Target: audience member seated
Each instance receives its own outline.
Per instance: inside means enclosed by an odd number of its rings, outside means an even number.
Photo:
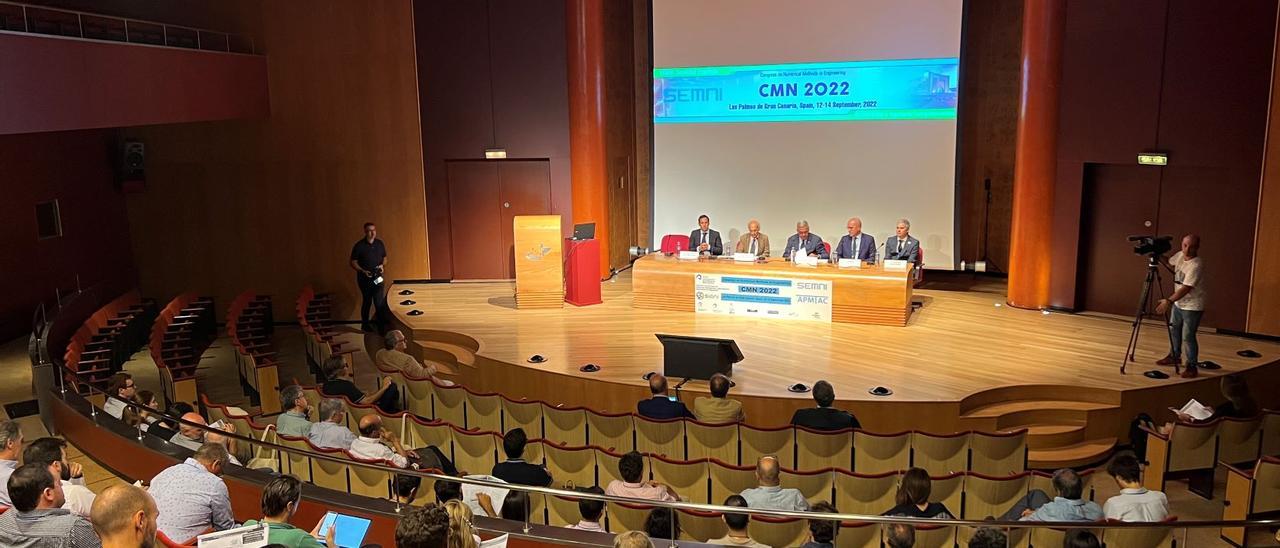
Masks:
[[[1169,513],[1167,496],[1159,491],[1150,491],[1143,487],[1141,481],[1141,470],[1139,460],[1131,453],[1126,451],[1117,454],[1107,466],[1107,471],[1121,489],[1120,493],[1108,499],[1103,506],[1105,518],[1113,520],[1140,522],[1152,522],[1164,520]]]
[[[306,438],[309,434],[313,424],[309,419],[312,409],[305,396],[301,387],[295,384],[290,384],[280,389],[280,400],[285,409],[277,418],[276,431],[280,434],[293,437]]]
[[[172,419],[161,417],[146,431],[151,435],[167,441],[178,433],[178,423]],[[165,412],[169,417],[180,417],[188,413],[194,412],[194,408],[190,404],[183,402],[174,402],[169,406]]]
[[[798,489],[785,489],[780,486],[780,465],[776,457],[770,456],[763,456],[758,459],[756,473],[758,487],[745,489],[741,494],[750,508],[798,511],[804,511],[809,509],[809,504]]]
[[[1192,424],[1209,422],[1221,418],[1231,418],[1242,419],[1251,418],[1260,414],[1260,407],[1251,394],[1244,377],[1236,374],[1222,376],[1220,383],[1220,390],[1223,397],[1227,401],[1216,406],[1208,407],[1211,412],[1210,417],[1200,421],[1174,410],[1177,420],[1184,423]],[[1168,421],[1159,428],[1160,432],[1167,435],[1172,431],[1173,423]]]
[[[417,496],[421,483],[421,478],[417,476],[405,475],[396,475],[394,481],[393,485],[395,500],[402,505],[408,505],[413,503]]]
[[[450,522],[447,545],[451,548],[477,548],[481,541],[472,523],[474,516],[469,506],[460,500],[456,500],[445,503],[446,512],[449,516]]]
[[[1098,521],[1104,518],[1102,510],[1095,502],[1082,500],[1083,481],[1072,469],[1059,469],[1053,474],[1052,483],[1056,492],[1055,498],[1051,501],[1042,490],[1034,489],[1022,498],[1002,517],[1000,521]]]
[[[208,432],[205,437],[205,443],[216,443],[222,445],[226,448],[228,455],[227,463],[236,466],[244,466],[236,454],[236,439],[215,432]],[[234,431],[234,424],[227,424],[223,427],[230,427]]]
[[[680,531],[678,515],[673,509],[667,508],[653,508],[647,515],[644,525],[645,530],[650,539],[669,539],[673,541],[678,538]]]
[[[621,480],[613,480],[605,487],[605,493],[611,496],[651,500],[663,502],[670,501],[679,501],[680,497],[671,487],[653,480],[644,481],[644,458],[642,454],[636,451],[631,451],[622,456],[618,464]]]
[[[1006,535],[1002,530],[992,527],[980,527],[974,533],[970,539],[968,546],[970,548],[1008,548],[1008,540]]]
[[[66,451],[67,442],[59,438],[46,437],[35,440],[23,451],[23,463],[45,466],[52,475],[60,481],[65,501],[62,507],[77,515],[88,518],[96,495],[85,486],[81,466],[76,463],[71,463],[67,460]]]
[[[812,396],[817,404],[816,408],[800,409],[795,411],[791,420],[791,424],[813,430],[826,431],[831,431],[849,428],[860,428],[860,424],[854,415],[846,411],[831,407],[835,400],[834,390],[831,384],[824,380],[818,380],[812,388]]]
[[[320,523],[309,533],[289,524],[290,520],[297,511],[301,501],[302,482],[292,475],[283,475],[273,479],[263,487],[261,499],[262,521],[266,523],[269,531],[268,536],[272,543],[276,543],[289,548],[321,548],[325,546],[335,546],[335,526],[325,531],[319,531]],[[259,520],[249,520],[243,524],[247,526],[259,524]],[[326,544],[321,544],[318,539],[322,535]]]
[[[582,498],[578,500],[578,506],[581,518],[578,523],[566,526],[567,528],[581,530],[599,532],[608,532],[602,524],[605,507],[605,501]],[[592,486],[587,488],[579,489],[581,492],[597,495],[606,495],[605,491],[597,486]]]
[[[725,375],[717,373],[710,378],[709,385],[711,397],[697,397],[694,402],[694,414],[699,421],[709,423],[721,423],[740,422],[745,419],[741,401],[726,398],[731,387],[730,379]]]
[[[505,434],[503,440],[503,450],[507,457],[506,461],[493,466],[492,475],[509,483],[543,487],[551,485],[552,478],[543,466],[525,462],[522,458],[524,450],[528,440],[525,431],[521,428],[515,428]]]
[[[226,448],[219,443],[206,443],[198,448],[193,456],[160,472],[151,480],[149,491],[158,506],[163,509],[158,519],[158,529],[174,542],[184,543],[209,530],[219,531],[235,527],[227,486],[220,477],[228,460]]]
[[[88,520],[63,508],[65,501],[61,485],[44,464],[30,463],[17,468],[7,480],[7,489],[12,498],[13,505],[11,509],[0,516],[0,545],[9,548],[96,548],[102,545]]]
[[[108,487],[96,498],[91,510],[92,527],[100,539],[103,548],[150,548],[159,544],[156,541],[158,508],[148,493],[141,488],[130,484],[119,484]]]
[[[169,439],[169,442],[186,448],[194,451],[204,444],[204,440],[206,431],[198,427],[183,423],[179,423],[177,428],[178,432]],[[181,420],[187,423],[192,423],[207,426],[205,419],[197,413],[190,412],[180,416]]]
[[[107,396],[103,406],[103,411],[117,419],[122,419],[124,410],[128,407],[125,402],[133,402],[135,398],[136,387],[131,375],[126,372],[117,372],[110,377],[107,386]]]
[[[743,546],[753,548],[770,548],[766,545],[759,543],[751,538],[748,532],[749,520],[749,514],[725,512],[722,516],[729,532],[722,538],[709,540],[708,544],[738,546]],[[728,506],[744,508],[748,507],[747,501],[741,495],[730,495],[724,502],[723,506]]]
[[[438,504],[443,504],[451,500],[462,500],[462,488],[460,482],[445,480],[437,480],[432,487]]]
[[[332,396],[344,396],[352,402],[362,404],[373,404],[387,414],[394,414],[400,412],[400,393],[390,377],[384,377],[380,380],[378,389],[372,393],[366,394],[358,388],[353,379],[353,374],[350,364],[339,354],[326,359],[323,365],[323,372],[327,380],[320,389],[324,394]]]
[[[125,406],[122,412],[121,420],[122,420],[131,426],[140,427],[142,431],[148,432],[152,424],[156,423],[161,417],[145,409]],[[133,401],[143,406],[160,411],[162,411],[153,392],[148,390],[137,391]]]
[[[649,378],[650,391],[654,395],[649,399],[637,402],[637,411],[639,415],[651,419],[661,420],[681,418],[694,418],[694,416],[682,402],[668,398],[667,393],[668,387],[666,378],[662,374],[655,372]]]
[[[887,524],[884,528],[885,543],[888,548],[912,548],[915,544],[915,527],[909,524],[896,523],[894,524]]]
[[[839,525],[838,521],[826,519],[810,518],[808,521],[809,539],[801,548],[833,548],[834,544],[835,533]],[[831,503],[821,500],[810,508],[811,512],[834,513],[838,512]]]
[[[361,435],[350,445],[350,452],[354,455],[361,458],[388,461],[399,468],[408,468],[411,462],[417,460],[418,456],[415,452],[407,450],[403,447],[396,433],[383,428],[380,416],[375,414],[362,417],[359,422],[359,428]]]
[[[1064,548],[1100,548],[1101,544],[1098,538],[1092,532],[1082,529],[1068,531],[1064,539]]]
[[[329,449],[349,449],[357,438],[345,424],[345,406],[341,400],[334,398],[321,400],[319,412],[320,421],[311,426],[308,436],[310,442],[317,447]]]
[[[649,537],[644,532],[638,531],[628,531],[617,535],[614,540],[613,548],[655,548]]]
[[[8,493],[6,485],[10,476],[18,466],[18,460],[21,453],[24,440],[19,424],[14,420],[0,421],[0,507],[9,507],[13,506]]]
[[[424,366],[415,358],[405,352],[407,345],[407,340],[404,334],[398,330],[391,330],[386,333],[384,341],[385,348],[378,350],[375,356],[375,361],[385,369],[393,369],[398,370],[415,379],[430,379],[443,386],[453,386],[454,382],[436,377],[437,370],[433,364],[428,363]]]
[[[398,521],[395,531],[395,538],[396,548],[446,548],[449,529],[449,515],[442,505],[434,504],[414,509]]]
[[[929,502],[929,497],[931,493],[931,479],[926,471],[920,468],[911,468],[902,477],[895,498],[896,506],[882,515],[891,516],[936,519],[953,519],[953,514],[941,502]]]
[[[526,521],[529,517],[529,513],[531,506],[528,492],[511,490],[507,494],[504,498],[500,513],[500,518],[517,521]]]

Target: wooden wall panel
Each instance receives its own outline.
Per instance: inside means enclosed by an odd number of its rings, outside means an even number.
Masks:
[[[347,260],[352,244],[361,237],[362,222],[375,221],[388,249],[389,279],[425,279],[429,274],[412,12],[409,0],[370,3],[347,0],[302,3],[274,0],[261,3],[262,34],[268,62],[272,114],[268,120],[143,127],[124,132],[147,143],[148,190],[128,200],[132,239],[144,293],[161,297],[189,289],[216,296],[222,304],[246,288],[275,295],[277,319],[293,318],[292,299],[303,284],[313,283],[319,291],[336,291],[340,317],[355,318],[359,297]]]
[[[1280,42],[1273,50],[1270,104],[1258,209],[1248,309],[1247,332],[1280,336],[1280,274],[1280,225],[1280,86],[1276,85],[1275,77],[1280,65]]]

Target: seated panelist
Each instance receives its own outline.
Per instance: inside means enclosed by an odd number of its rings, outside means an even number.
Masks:
[[[699,229],[694,231],[690,234],[690,249],[702,253],[706,253],[717,256],[723,254],[723,247],[720,233],[709,228],[710,221],[708,215],[701,215],[698,219]]]
[[[760,232],[760,225],[757,220],[753,219],[747,223],[748,232],[742,235],[736,245],[735,252],[740,253],[752,253],[758,258],[767,258],[770,254],[769,241],[768,236]]]
[[[920,278],[919,241],[915,238],[909,235],[910,223],[906,218],[898,220],[894,236],[890,237],[885,245],[884,260],[904,260],[913,264],[916,269],[913,275],[917,280]]]
[[[809,225],[807,221],[802,220],[797,223],[796,227],[797,233],[789,237],[784,252],[783,257],[791,260],[793,252],[799,252],[806,256],[817,257],[821,259],[827,259],[829,255],[823,244],[822,238],[815,234],[809,233]]]
[[[857,259],[869,263],[875,263],[877,256],[876,244],[874,237],[861,231],[863,222],[857,217],[852,217],[847,222],[848,234],[842,237],[834,251],[836,259]]]

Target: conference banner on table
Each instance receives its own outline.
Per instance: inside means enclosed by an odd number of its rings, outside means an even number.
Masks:
[[[910,120],[954,119],[956,115],[959,58],[932,58],[928,59],[878,60],[789,64],[659,68],[654,69],[654,124],[694,123]]]
[[[832,280],[823,280],[749,276],[733,276],[699,273],[695,275],[694,297],[696,313],[703,313],[780,319],[831,322]]]

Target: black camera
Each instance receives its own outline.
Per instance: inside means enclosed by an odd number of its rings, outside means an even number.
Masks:
[[[1163,236],[1143,235],[1131,236],[1127,237],[1130,242],[1135,242],[1133,250],[1135,254],[1142,255],[1161,256],[1168,252],[1172,249],[1172,236]]]

